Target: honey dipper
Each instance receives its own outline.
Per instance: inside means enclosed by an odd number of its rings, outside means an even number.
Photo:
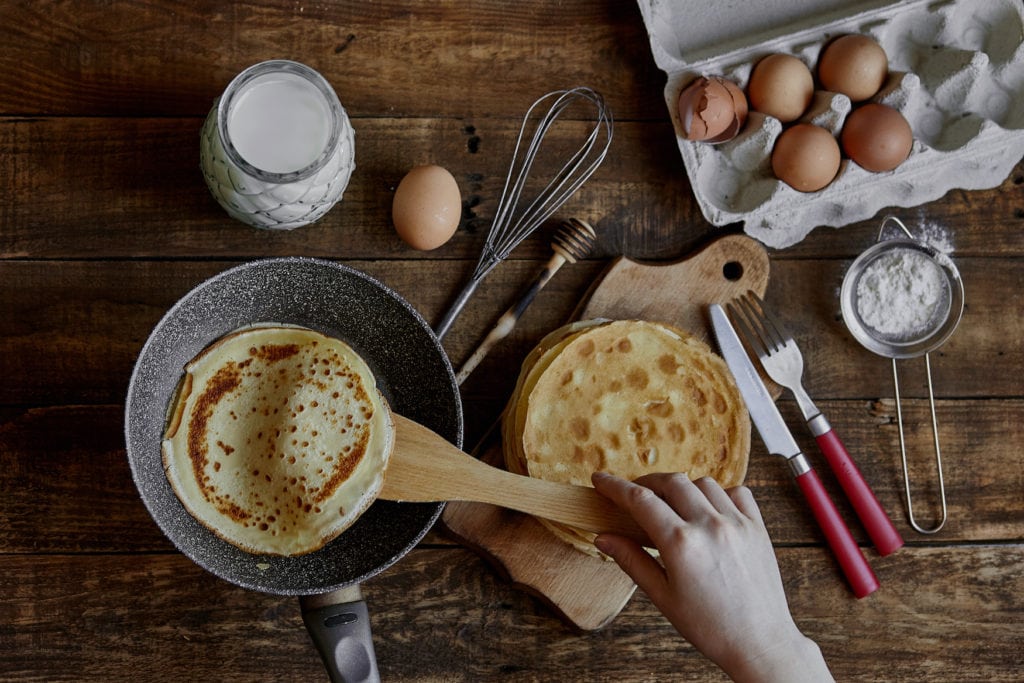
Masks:
[[[456,382],[461,385],[480,362],[498,342],[510,334],[520,318],[533,301],[537,294],[566,262],[573,263],[587,255],[596,241],[596,233],[590,224],[580,219],[570,218],[562,223],[553,235],[552,246],[553,254],[543,269],[515,303],[500,317],[491,330],[478,347],[456,374]]]

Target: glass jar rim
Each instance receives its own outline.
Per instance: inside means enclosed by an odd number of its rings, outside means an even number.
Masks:
[[[217,133],[229,161],[247,174],[266,183],[282,184],[300,181],[316,173],[328,163],[339,141],[342,130],[342,106],[333,88],[319,72],[301,63],[290,60],[276,59],[257,63],[240,72],[227,86],[217,105]],[[259,77],[274,73],[286,73],[299,76],[315,86],[324,98],[331,112],[331,125],[327,143],[319,156],[309,164],[297,170],[283,173],[268,171],[254,166],[241,155],[231,140],[228,127],[229,117],[235,98],[244,86]]]

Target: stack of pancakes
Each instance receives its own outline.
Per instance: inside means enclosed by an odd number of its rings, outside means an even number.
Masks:
[[[394,441],[394,428],[387,406],[366,363],[345,343],[308,329],[288,326],[263,326],[234,332],[214,343],[188,364],[172,406],[163,445],[164,466],[169,483],[190,514],[221,538],[250,553],[292,556],[315,551],[351,525],[379,494]]]
[[[686,472],[692,480],[711,475],[725,488],[741,484],[745,475],[750,449],[750,423],[748,413],[727,366],[703,341],[665,324],[635,320],[617,321],[587,321],[566,326],[546,336],[525,360],[515,390],[503,415],[502,430],[506,466],[510,471],[547,480],[590,486],[592,472],[605,471],[631,480],[655,472]],[[589,532],[541,519],[542,523],[557,536],[588,554],[597,554]]]

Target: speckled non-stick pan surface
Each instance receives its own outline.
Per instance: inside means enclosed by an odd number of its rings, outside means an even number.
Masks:
[[[213,276],[181,299],[158,323],[139,355],[127,395],[125,428],[127,452],[135,483],[147,508],[166,536],[188,557],[215,575],[246,588],[276,594],[300,595],[322,593],[365,580],[391,565],[417,544],[440,515],[443,505],[376,501],[356,523],[319,551],[295,558],[257,556],[242,551],[213,535],[183,508],[166,479],[162,466],[161,443],[169,402],[185,366],[199,351],[225,334],[245,325],[270,322],[302,325],[345,340],[368,362],[393,410],[419,422],[461,447],[463,428],[461,401],[448,358],[433,332],[419,314],[399,295],[361,272],[327,261],[303,258],[283,258],[251,262]]]

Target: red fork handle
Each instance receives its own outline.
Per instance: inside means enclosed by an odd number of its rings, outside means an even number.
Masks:
[[[836,508],[813,469],[808,470],[796,476],[796,480],[816,519],[856,598],[862,598],[874,592],[879,586],[878,580],[841,518]]]
[[[844,492],[880,555],[885,556],[904,546],[904,540],[888,516],[835,432],[831,429],[815,437],[817,442],[831,469],[835,474]]]

